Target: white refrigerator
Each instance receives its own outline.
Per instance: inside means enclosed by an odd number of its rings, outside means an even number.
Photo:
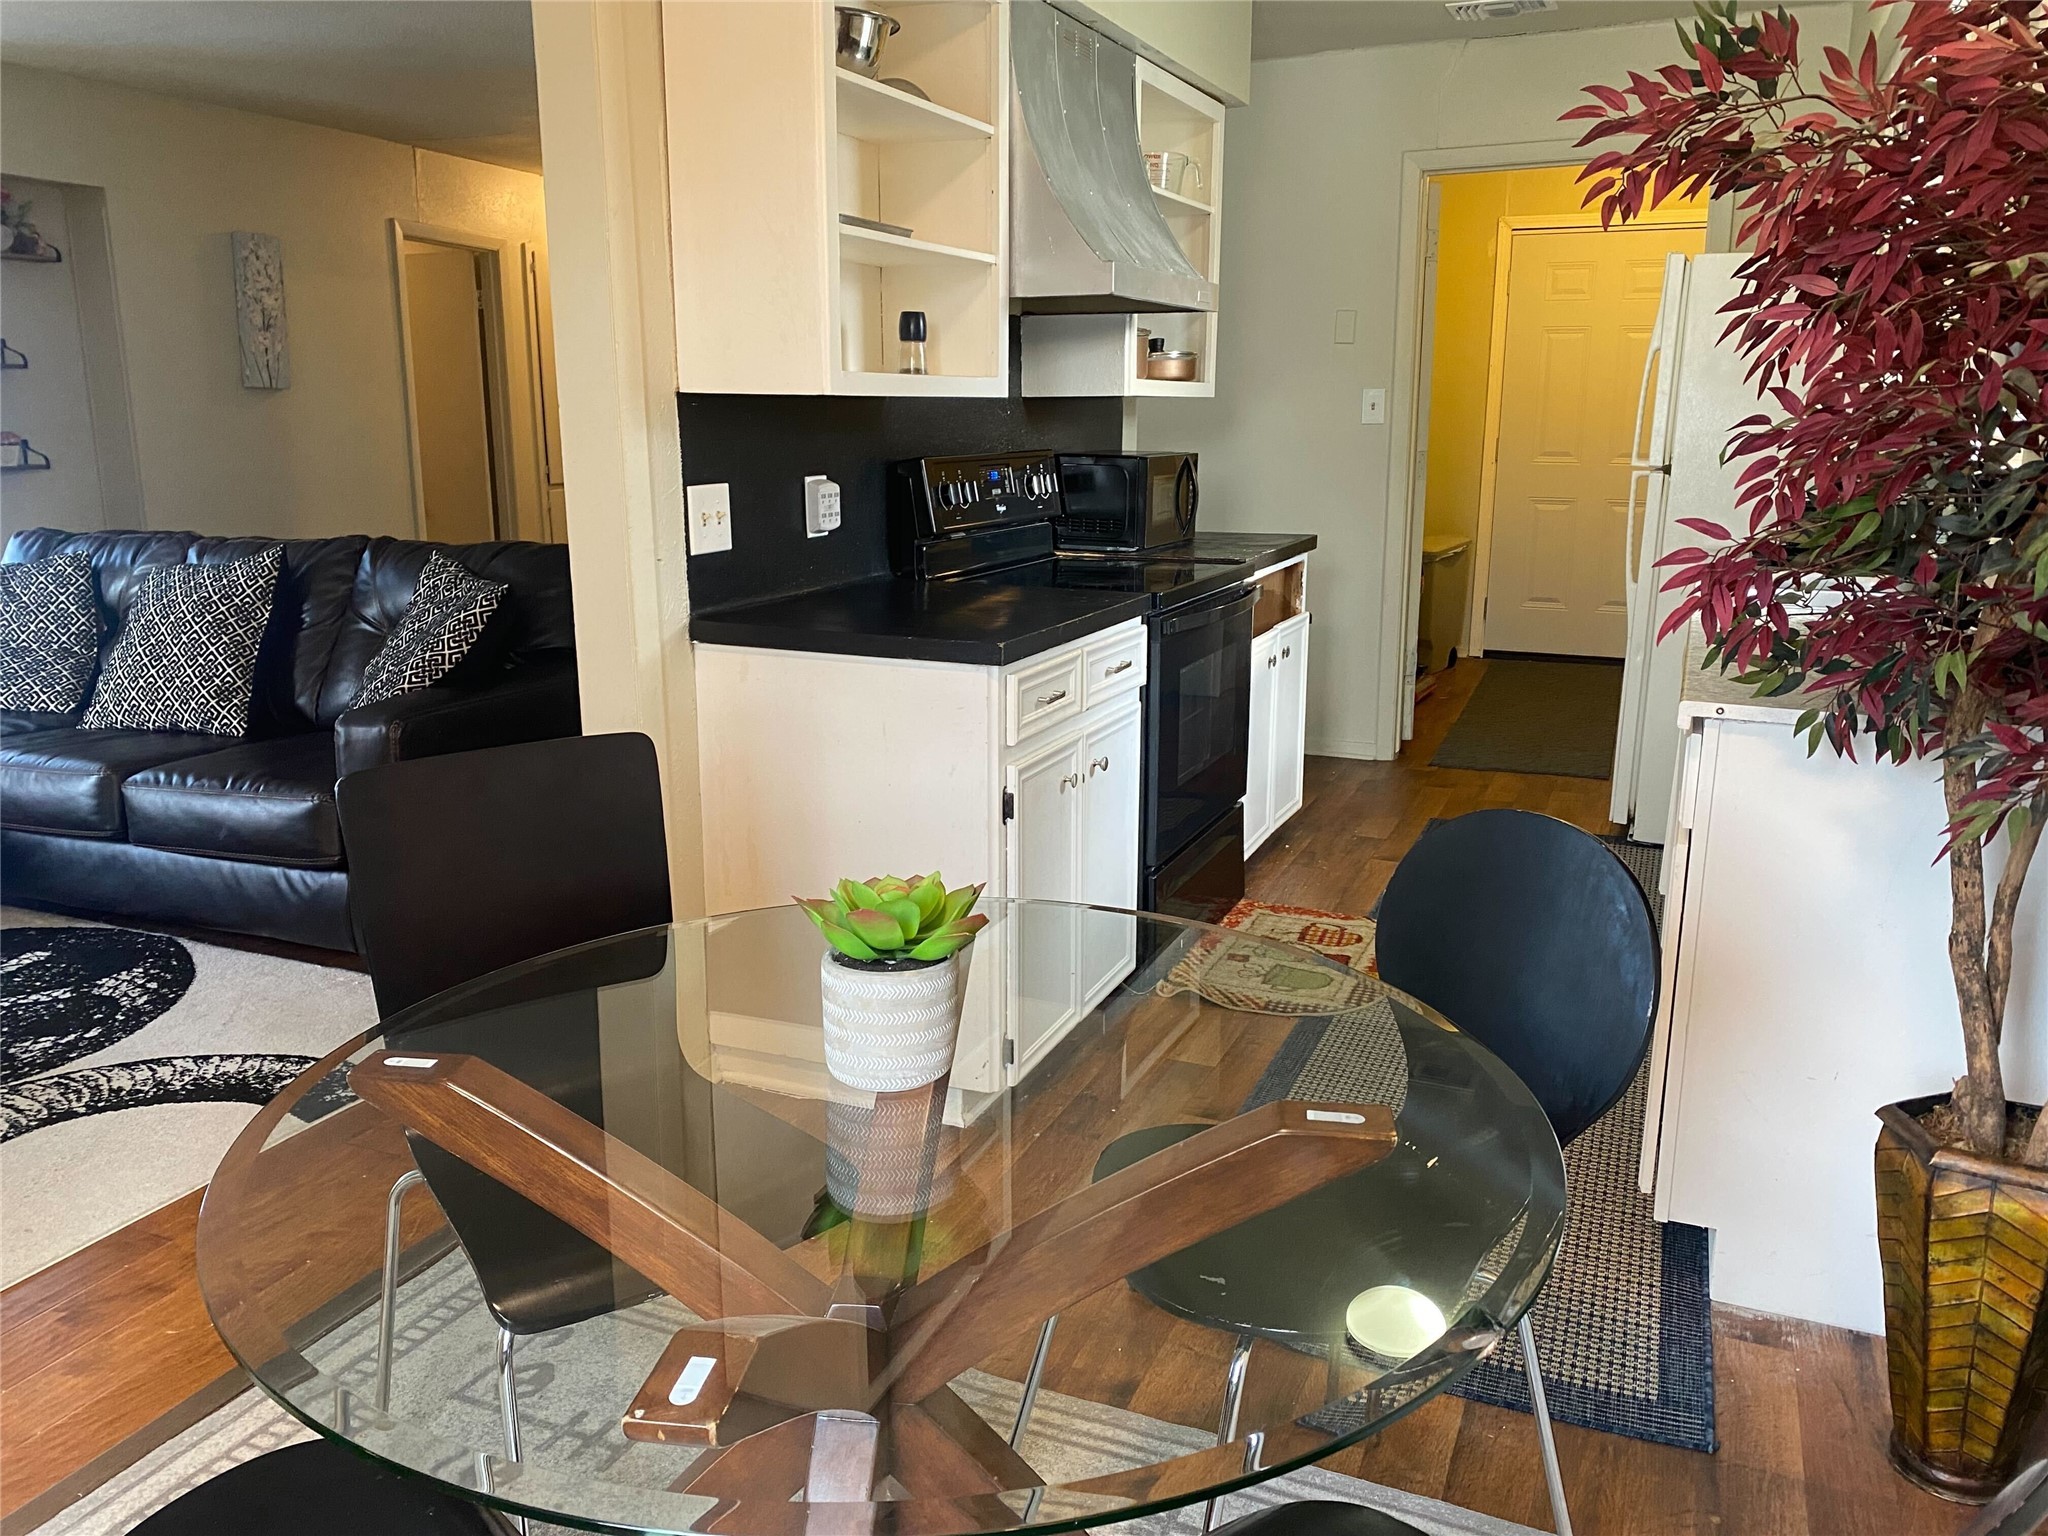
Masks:
[[[1745,363],[1721,337],[1730,317],[1718,312],[1739,291],[1734,272],[1744,258],[1740,253],[1668,256],[1662,294],[1645,361],[1633,441],[1623,562],[1628,631],[1609,816],[1639,842],[1662,844],[1667,841],[1682,735],[1678,722],[1686,635],[1681,631],[1658,643],[1657,633],[1681,596],[1660,590],[1670,574],[1656,563],[1674,549],[1703,543],[1700,535],[1677,524],[1681,517],[1705,518],[1736,530],[1736,466],[1722,464],[1722,454],[1735,423],[1762,410],[1760,391],[1744,379]]]

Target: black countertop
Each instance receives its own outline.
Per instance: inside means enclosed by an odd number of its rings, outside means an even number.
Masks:
[[[701,643],[995,666],[1003,666],[1143,615],[1154,606],[1150,595],[1006,581],[998,576],[924,582],[902,577],[880,577],[787,597],[692,614],[691,639]],[[1205,560],[1231,559],[1259,569],[1315,548],[1313,535],[1201,533],[1178,553]]]
[[[761,603],[691,616],[691,638],[702,643],[1001,666],[1147,613],[1152,605],[1149,596],[966,579],[926,582],[888,576]]]

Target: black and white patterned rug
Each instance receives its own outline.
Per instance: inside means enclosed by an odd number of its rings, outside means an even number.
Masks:
[[[241,1127],[300,1070],[376,1021],[368,977],[355,972],[39,913],[0,908],[0,1247],[0,1285],[8,1285],[203,1185]]]

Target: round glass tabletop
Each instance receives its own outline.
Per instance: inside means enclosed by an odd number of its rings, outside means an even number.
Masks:
[[[1050,903],[984,903],[991,924],[952,962],[889,974],[837,965],[799,909],[766,909],[628,934],[524,963],[428,1000],[309,1069],[236,1142],[206,1193],[197,1239],[200,1282],[220,1335],[264,1390],[319,1433],[507,1511],[601,1532],[869,1532],[882,1523],[923,1535],[1078,1528],[1201,1499],[1320,1458],[1386,1424],[1458,1377],[1511,1331],[1549,1271],[1565,1211],[1562,1155],[1540,1107],[1500,1061],[1418,1002],[1309,949],[1164,917]]]

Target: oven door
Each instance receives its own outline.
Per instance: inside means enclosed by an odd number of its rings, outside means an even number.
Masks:
[[[1144,781],[1144,863],[1151,868],[1165,863],[1244,798],[1247,778],[1253,595],[1240,588],[1151,618],[1146,716],[1147,754]]]

